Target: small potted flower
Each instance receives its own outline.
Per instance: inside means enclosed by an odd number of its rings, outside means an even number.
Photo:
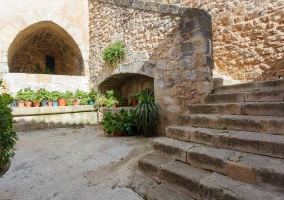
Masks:
[[[48,97],[50,92],[48,91],[44,88],[41,88],[37,91],[39,98],[43,99],[41,101],[42,107],[46,107],[48,104]]]
[[[93,88],[89,94],[89,99],[90,97],[89,104],[92,105],[93,105],[96,99],[97,95],[97,94],[94,90]]]
[[[54,106],[58,106],[58,100],[60,97],[61,93],[58,91],[52,91],[50,95],[50,99],[52,100],[52,105]]]

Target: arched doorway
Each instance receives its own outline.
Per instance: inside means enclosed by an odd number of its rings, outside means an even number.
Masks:
[[[45,74],[68,75],[84,75],[84,62],[79,48],[71,36],[62,28],[53,22],[46,21],[44,22],[39,22],[31,25],[19,33],[17,35],[11,44],[8,51],[8,58],[9,72],[20,73],[40,73]]]

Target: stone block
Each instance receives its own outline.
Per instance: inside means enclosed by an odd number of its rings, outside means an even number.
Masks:
[[[173,99],[169,97],[165,97],[164,99],[164,103],[165,105],[174,104],[174,100]]]
[[[173,47],[169,49],[168,54],[168,55],[171,60],[175,60],[180,58],[181,56],[181,49],[178,45],[178,47]]]
[[[25,83],[26,81],[26,74],[24,73],[6,73],[8,74],[4,74],[3,77],[3,81],[10,83],[8,84],[17,83]]]
[[[275,80],[273,81],[259,82],[259,88],[261,91],[274,90],[279,89],[283,89],[284,87],[284,80]]]
[[[189,196],[186,195],[164,184],[160,184],[152,190],[146,195],[146,199],[159,199],[176,200],[195,200]]]
[[[36,74],[36,78],[35,76],[36,80],[36,82],[39,83],[52,83],[52,75],[40,74]]]
[[[178,67],[179,66],[177,61],[169,61],[167,66],[167,70],[176,70]]]
[[[132,7],[138,9],[144,10],[145,8],[145,2],[144,1],[134,0],[133,1]]]
[[[284,102],[275,102],[271,103],[267,102],[256,102],[252,103],[246,103],[241,105],[241,114],[244,115],[252,115],[269,116],[284,116]]]
[[[204,82],[197,85],[197,90],[198,94],[209,94],[211,93],[213,89],[213,85],[212,83]]]
[[[242,181],[247,183],[254,184],[256,183],[256,175],[252,168],[250,166],[244,165],[243,164],[229,161],[227,161],[227,165],[228,171],[227,175],[231,178]]]
[[[170,6],[166,4],[160,4],[158,11],[162,13],[168,13],[169,12],[169,8]]]
[[[167,60],[158,60],[157,63],[157,68],[162,70],[166,70],[167,68],[167,63],[168,65]]]
[[[145,173],[154,177],[155,178],[157,178],[159,174],[161,166],[166,164],[172,161],[170,158],[155,154],[150,153],[143,156],[138,160],[138,166],[139,170],[140,170]]]
[[[214,94],[219,94],[232,93],[247,92],[258,91],[259,89],[259,87],[258,82],[249,82],[251,83],[236,84],[234,85],[222,86],[214,89]]]
[[[168,126],[168,128],[167,126],[165,130],[166,134],[166,137],[174,139],[177,139],[183,141],[190,141],[191,135],[191,127],[175,126]]]
[[[9,71],[9,67],[4,65],[5,66],[0,66],[0,73],[8,73]]]
[[[191,67],[191,64],[189,59],[182,59],[179,63],[179,68],[183,70],[188,69]]]
[[[176,5],[169,5],[169,12],[173,14],[178,14],[179,12],[180,7]]]
[[[244,94],[242,93],[233,93],[231,94],[212,94],[204,95],[203,98],[204,103],[212,104],[213,103],[233,103],[244,102]]]
[[[284,99],[284,91],[283,89],[281,90],[274,90],[268,91],[250,92],[245,94],[245,101],[248,102],[276,102],[283,101]]]
[[[166,138],[159,138],[157,139],[156,139],[151,142],[153,151],[161,155],[162,155],[173,158],[173,160],[175,159],[184,162],[186,162],[187,155],[187,151],[196,146],[193,144],[182,141],[179,141],[174,139]]]
[[[194,44],[191,42],[185,42],[187,43],[182,43],[181,46],[181,52],[183,53],[187,53],[195,51],[194,50]]]
[[[175,84],[175,80],[172,78],[165,78],[164,81],[164,87],[171,87]]]
[[[184,80],[187,81],[195,81],[197,78],[197,71],[195,70],[186,70],[184,73]]]
[[[166,182],[169,183],[173,184],[185,193],[195,198],[199,197],[199,183],[201,179],[209,177],[212,173],[210,172],[192,167],[189,165],[181,162],[175,161],[174,162],[161,166],[160,179],[161,179]]]
[[[180,76],[181,74],[181,72],[177,70],[170,70],[165,72],[165,76]]]

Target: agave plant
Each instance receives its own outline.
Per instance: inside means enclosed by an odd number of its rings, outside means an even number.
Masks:
[[[154,136],[155,132],[156,126],[160,119],[159,114],[163,112],[161,108],[155,101],[154,93],[152,89],[144,89],[136,94],[138,100],[138,104],[136,105],[134,109],[137,120],[137,127],[139,131],[141,130],[144,136],[147,137]]]

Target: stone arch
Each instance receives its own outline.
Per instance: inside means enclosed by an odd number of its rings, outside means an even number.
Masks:
[[[15,38],[16,38],[17,34],[34,24],[41,22],[52,22],[60,27],[68,33],[78,47],[81,53],[82,57],[82,64],[83,68],[82,75],[84,72],[88,72],[89,67],[88,64],[89,57],[88,50],[88,45],[84,41],[84,36],[82,32],[72,25],[72,23],[66,18],[55,13],[50,12],[45,10],[34,10],[26,12],[20,14],[11,19],[11,23],[6,26],[0,30],[0,39],[1,61],[3,63],[7,63],[7,73],[8,71],[8,50]]]
[[[56,24],[52,22],[48,21],[40,22],[31,25],[17,34],[17,35],[11,44],[8,50],[8,63],[10,72],[33,73],[37,70],[38,71],[44,71],[48,67],[49,70],[55,74],[66,75],[83,75],[84,69],[82,56],[80,50],[77,45],[72,38],[66,31]],[[48,59],[49,60],[54,60],[54,66],[52,67],[47,66]]]

